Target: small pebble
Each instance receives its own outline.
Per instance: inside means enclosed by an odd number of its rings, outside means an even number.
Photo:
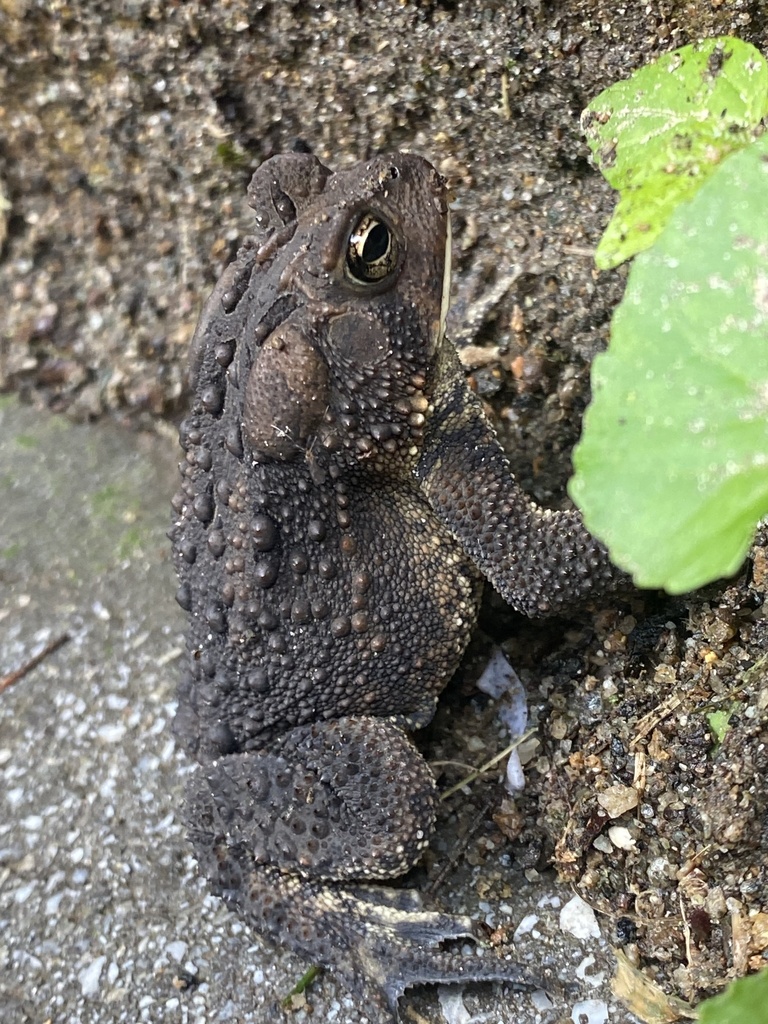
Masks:
[[[453,986],[440,985],[438,989],[438,999],[446,1024],[469,1024],[472,1019],[464,1003],[461,991]]]
[[[562,907],[559,921],[561,930],[581,940],[600,937],[600,929],[594,911],[580,896],[575,896]]]
[[[537,990],[532,993],[530,998],[534,1009],[541,1013],[552,1009],[554,1005],[548,994],[543,990]]]
[[[608,836],[615,847],[624,850],[630,850],[636,846],[636,841],[627,827],[619,826],[614,826],[608,829]]]
[[[106,743],[113,744],[121,742],[126,733],[126,727],[120,723],[113,725],[106,725],[102,726],[96,730],[97,736]]]
[[[513,941],[516,942],[524,935],[530,934],[539,920],[538,916],[534,914],[528,914],[520,921],[514,932]]]
[[[166,945],[166,952],[169,957],[177,963],[181,963],[186,955],[188,946],[187,943],[181,940],[177,940],[171,942]]]
[[[597,801],[606,811],[610,818],[615,818],[637,806],[639,801],[638,791],[633,787],[617,783],[598,794]]]
[[[103,969],[106,962],[107,957],[103,955],[96,958],[86,967],[81,970],[78,974],[78,978],[83,996],[88,997],[95,995],[98,991],[100,986],[100,980]]]

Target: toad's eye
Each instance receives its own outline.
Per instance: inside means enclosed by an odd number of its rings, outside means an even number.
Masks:
[[[378,282],[390,275],[397,265],[398,255],[398,246],[394,234],[385,222],[372,213],[366,213],[359,220],[350,234],[347,246],[345,269],[348,277],[357,283],[368,284]]]
[[[272,198],[274,209],[284,224],[286,225],[296,220],[296,210],[291,198],[274,183],[272,191]]]

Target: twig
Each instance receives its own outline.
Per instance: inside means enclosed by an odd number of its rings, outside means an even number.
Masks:
[[[71,635],[65,632],[58,637],[48,643],[39,653],[31,658],[23,665],[19,669],[15,670],[0,678],[0,694],[17,682],[65,643],[71,639]]]
[[[536,731],[534,728],[526,732],[495,756],[484,764],[471,772],[461,780],[443,792],[440,797],[442,801],[446,800],[456,792],[488,771],[507,756],[527,739],[534,735]]]

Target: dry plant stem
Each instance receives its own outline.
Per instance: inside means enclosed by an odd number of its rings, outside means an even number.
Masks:
[[[292,997],[303,994],[310,986],[323,969],[318,965],[312,965],[302,976],[297,982],[289,994],[282,999],[281,1004],[284,1009],[290,1009]]]
[[[51,641],[36,655],[19,668],[0,678],[0,694],[10,687],[15,683],[21,679],[29,672],[42,662],[46,658],[70,639],[69,633],[63,633],[58,637]]]
[[[491,759],[481,766],[471,772],[461,780],[443,792],[440,798],[443,802],[455,793],[488,771],[507,756],[527,739],[534,735],[536,730],[532,729],[524,733]]]

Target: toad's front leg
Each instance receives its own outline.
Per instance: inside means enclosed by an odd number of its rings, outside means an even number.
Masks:
[[[590,535],[577,511],[554,511],[538,507],[517,485],[507,458],[475,394],[469,389],[453,345],[443,338],[431,408],[425,429],[423,445],[414,472],[422,491],[438,518],[450,529],[469,557],[500,593],[517,610],[531,616],[551,614],[598,594],[629,585],[628,576],[613,566],[603,545]]]
[[[519,967],[491,953],[483,957],[448,951],[443,943],[474,934],[473,922],[467,917],[423,910],[417,892],[384,887],[377,882],[404,873],[417,862],[427,845],[433,827],[436,790],[432,773],[405,733],[394,722],[358,716],[296,729],[285,735],[271,751],[228,755],[199,770],[190,785],[187,810],[189,831],[200,864],[218,894],[263,933],[335,971],[366,1000],[381,1022],[397,1019],[397,1001],[407,987],[420,983],[503,980],[521,989],[535,984]]]

